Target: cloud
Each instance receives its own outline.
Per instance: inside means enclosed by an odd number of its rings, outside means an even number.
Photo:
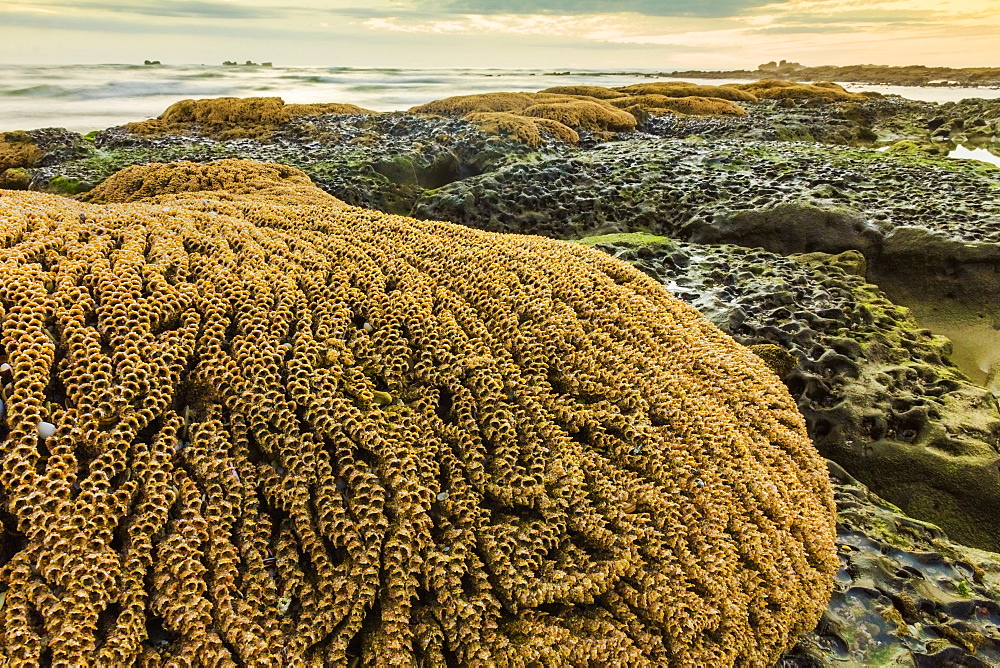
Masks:
[[[763,35],[775,35],[788,34],[790,35],[819,33],[823,34],[852,33],[857,32],[857,26],[851,25],[828,25],[824,26],[816,25],[796,24],[798,25],[781,25],[768,27],[754,30],[752,34]]]
[[[79,15],[100,16],[104,14],[129,15],[140,17],[156,17],[229,20],[238,19],[254,20],[279,18],[298,8],[292,8],[261,6],[249,6],[223,1],[217,2],[202,0],[146,0],[141,3],[120,2],[100,0],[93,1],[45,0],[41,2],[6,5],[3,9],[14,11],[44,13],[68,13]]]
[[[931,11],[892,11],[881,9],[869,9],[865,10],[851,10],[827,14],[787,14],[780,17],[782,23],[799,25],[807,27],[817,24],[828,24],[832,23],[847,24],[885,24],[906,25],[930,23],[940,23],[940,17]]]
[[[75,3],[70,5],[79,8],[89,8],[118,13],[127,13],[151,16],[205,18],[210,19],[254,19],[273,18],[283,15],[276,8],[247,6],[229,2],[212,2],[197,0],[178,1],[174,0],[148,0],[142,3],[106,2]]]
[[[263,25],[248,27],[244,25],[233,25],[223,21],[207,23],[182,23],[149,21],[139,17],[133,18],[103,17],[91,15],[46,14],[21,12],[0,6],[0,25],[7,27],[76,31],[94,34],[128,34],[199,36],[250,39],[298,40],[309,39],[323,40],[329,38],[329,33],[310,30]]]
[[[44,4],[47,7],[59,7],[68,9],[138,15],[143,16],[212,19],[260,19],[275,18],[283,15],[279,8],[256,6],[248,6],[230,2],[215,2],[204,0],[146,0],[140,3],[97,1],[64,2],[58,0]]]
[[[627,25],[614,15],[598,15],[579,17],[548,15],[486,15],[474,14],[459,17],[412,21],[394,17],[369,19],[363,23],[364,27],[376,31],[419,34],[478,34],[526,35],[559,37],[575,37],[600,41],[626,33]]]
[[[666,16],[712,18],[728,17],[743,14],[748,10],[769,4],[768,0],[535,0],[452,0],[443,3],[430,0],[422,0],[421,5],[444,12],[489,15],[500,14],[547,14],[570,15],[605,14],[626,12],[652,16]]]

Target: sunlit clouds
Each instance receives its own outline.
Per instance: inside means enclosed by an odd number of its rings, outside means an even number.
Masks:
[[[0,63],[132,62],[150,57],[177,63],[213,62],[220,59],[262,59],[290,65],[406,66],[417,67],[551,67],[660,69],[753,67],[759,63],[780,57],[809,64],[914,64],[1000,67],[1000,0],[790,0],[778,3],[759,0],[471,0],[144,0],[19,0],[0,5]]]

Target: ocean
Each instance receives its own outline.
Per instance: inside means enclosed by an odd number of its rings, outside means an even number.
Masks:
[[[274,67],[186,65],[152,66],[111,64],[105,65],[37,66],[0,65],[0,131],[59,126],[83,133],[157,116],[172,103],[183,99],[228,96],[278,96],[290,103],[332,102],[351,103],[377,111],[403,110],[429,101],[455,95],[492,91],[535,91],[556,85],[581,84],[619,86],[655,78],[655,72],[618,73],[597,71],[556,72],[549,70],[359,68],[333,67]],[[1000,90],[983,88],[929,88],[867,85],[849,85],[850,90],[869,90],[900,94],[907,98],[940,102],[971,97],[1000,98]],[[686,80],[715,85],[736,80]]]

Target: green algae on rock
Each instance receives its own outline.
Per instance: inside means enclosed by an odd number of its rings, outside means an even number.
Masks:
[[[425,194],[414,207],[416,217],[447,220],[494,231],[533,233],[563,238],[605,233],[646,231],[682,239],[760,245],[778,252],[837,252],[854,248],[876,256],[880,237],[897,227],[919,226],[963,242],[1000,242],[1000,169],[941,158],[881,153],[874,150],[754,140],[676,141],[650,138],[601,145],[587,151],[561,153],[512,164]],[[797,228],[813,224],[809,213],[829,218],[821,224],[829,233],[812,236]],[[797,235],[795,245],[786,240],[786,235]]]
[[[101,206],[41,193],[0,192],[2,349],[14,374],[0,431],[0,576],[6,600],[0,611],[0,656],[14,663],[97,665],[349,663],[617,665],[769,665],[816,623],[828,599],[835,570],[833,499],[825,468],[786,389],[760,360],[636,269],[591,249],[545,238],[504,236],[349,207],[314,187],[304,173],[282,165],[223,161],[134,167],[101,184],[87,196]]]
[[[1000,411],[989,392],[970,383],[949,360],[950,342],[919,328],[905,309],[890,303],[876,287],[842,270],[841,265],[856,266],[856,255],[840,261],[815,254],[805,261],[735,246],[704,246],[623,234],[582,240],[636,266],[666,285],[674,294],[692,304],[742,344],[777,344],[798,358],[798,367],[785,380],[821,452],[911,515],[946,528],[952,538],[980,548],[1000,552],[1000,453]]]

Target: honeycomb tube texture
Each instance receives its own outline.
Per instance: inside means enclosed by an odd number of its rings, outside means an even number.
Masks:
[[[129,168],[89,194],[90,204],[38,193],[0,192],[0,304],[4,416],[0,430],[0,663],[15,665],[193,666],[356,665],[443,666],[607,665],[768,666],[820,617],[837,570],[831,485],[786,389],[762,362],[640,272],[597,251],[545,238],[494,234],[352,208],[318,190],[297,170],[277,165],[224,161]]]

